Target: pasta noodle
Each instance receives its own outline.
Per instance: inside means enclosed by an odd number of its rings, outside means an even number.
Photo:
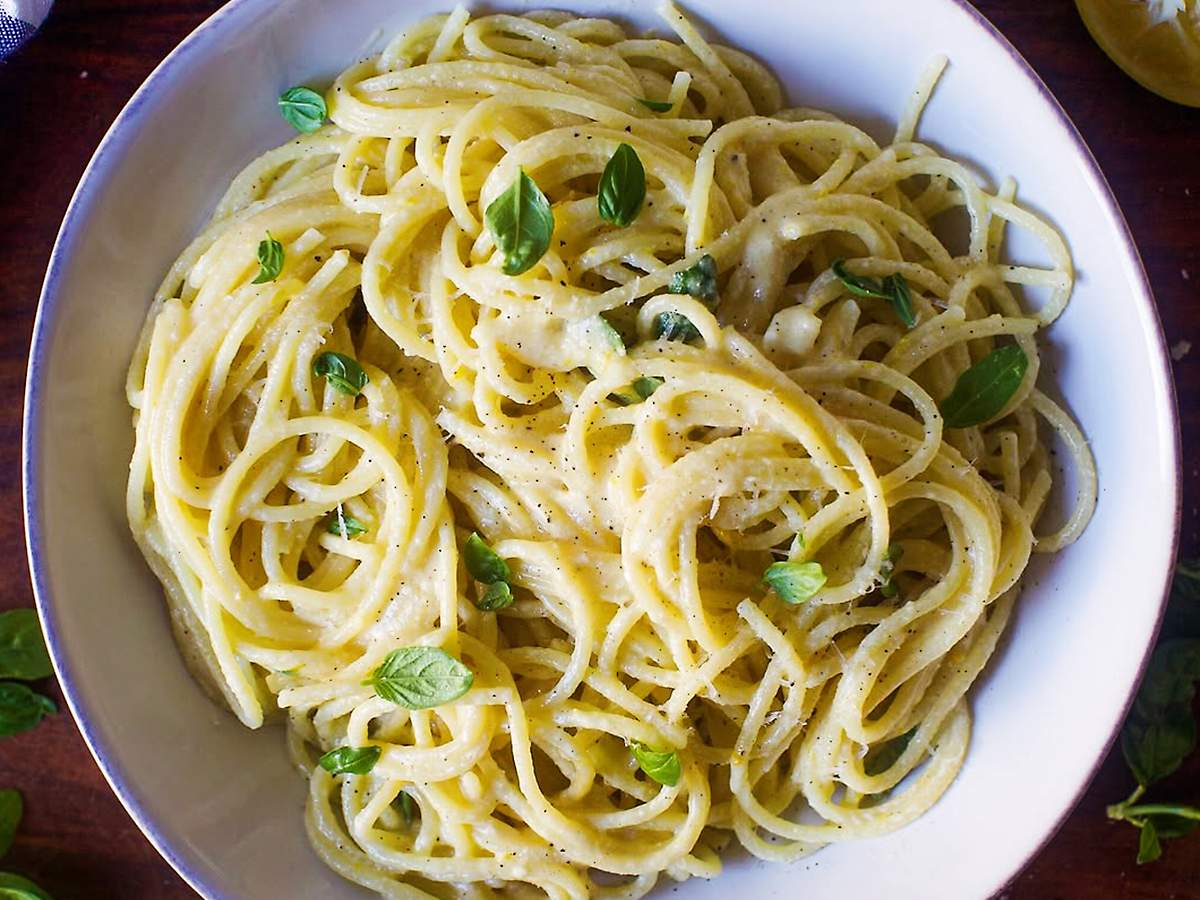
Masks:
[[[128,376],[137,437],[127,494],[131,530],[165,588],[176,636],[194,674],[249,727],[286,719],[292,753],[310,783],[306,822],[316,852],[343,876],[389,897],[639,898],[666,878],[714,877],[731,843],[765,860],[790,861],[826,844],[891,832],[928,811],[957,775],[969,740],[968,692],[1003,633],[1031,553],[1065,547],[1086,527],[1097,493],[1087,441],[1064,409],[1039,390],[1036,333],[1060,315],[1072,290],[1072,261],[1058,233],[1015,202],[1012,181],[997,190],[913,136],[945,60],[933,64],[888,146],[826,112],[785,107],[780,85],[746,53],[708,42],[672,5],[664,6],[675,40],[629,36],[617,23],[554,12],[473,17],[461,8],[411,26],[376,57],[349,67],[326,93],[330,123],[262,155],[234,179],[208,226],[172,267],[155,298]],[[1021,363],[999,407],[958,428],[949,409],[1002,349]],[[619,150],[646,186],[629,225],[617,228],[597,210],[607,167]],[[461,694],[421,706],[379,686],[411,655]],[[1056,477],[1050,434],[1073,472],[1074,509],[1057,529],[1040,522]],[[1008,224],[1039,240],[1047,266],[1007,265],[1001,251]],[[538,241],[535,190],[547,198],[553,226],[546,248],[517,275],[510,255]],[[525,219],[506,237],[493,221],[507,202]],[[348,769],[318,758],[341,747],[354,754]],[[967,242],[955,252],[950,235],[965,215]],[[1044,299],[1030,312],[1023,289]]]

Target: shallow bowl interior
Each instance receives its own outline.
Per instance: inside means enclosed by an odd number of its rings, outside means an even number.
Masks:
[[[975,694],[976,727],[967,765],[949,793],[919,822],[885,838],[830,848],[793,865],[770,866],[739,859],[715,883],[694,882],[679,890],[689,898],[750,897],[980,898],[999,888],[1046,839],[1077,797],[1113,734],[1156,628],[1176,534],[1178,458],[1173,402],[1161,334],[1138,258],[1103,178],[1062,112],[1021,60],[969,7],[954,0],[841,0],[837,4],[696,0],[689,8],[712,31],[770,64],[788,85],[793,103],[830,109],[862,123],[883,140],[929,58],[946,52],[953,62],[921,125],[920,137],[978,166],[991,180],[1014,174],[1024,201],[1049,215],[1068,237],[1081,277],[1071,308],[1049,334],[1055,365],[1046,374],[1082,422],[1097,455],[1102,489],[1097,515],[1080,543],[1036,567],[1005,645]],[[285,140],[290,132],[274,111],[275,96],[294,82],[320,83],[374,48],[399,25],[446,7],[444,0],[290,0],[233,0],[168,58],[120,116],[80,183],[55,250],[39,310],[27,396],[25,479],[31,566],[51,649],[72,708],[104,771],[140,826],[189,881],[207,897],[308,900],[366,896],[326,870],[306,845],[301,819],[305,785],[288,766],[279,732],[251,733],[209,702],[187,676],[171,640],[158,586],[138,556],[124,520],[123,491],[131,445],[130,416],[123,397],[124,372],[152,292],[171,261],[197,231],[232,175],[257,154]],[[640,26],[661,28],[651,5],[630,0],[560,0],[581,13],[615,15]],[[1035,248],[1017,241],[1014,253],[1034,258]],[[509,0],[512,11],[548,5]]]

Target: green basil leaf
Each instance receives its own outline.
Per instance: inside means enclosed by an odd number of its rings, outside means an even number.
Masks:
[[[1200,826],[1200,822],[1195,818],[1169,814],[1159,814],[1148,817],[1154,822],[1159,838],[1176,838],[1186,836]]]
[[[647,376],[643,376],[634,380],[629,387],[609,395],[609,399],[623,406],[633,405],[642,402],[650,397],[664,382],[662,378]]]
[[[632,752],[641,770],[650,778],[660,784],[672,787],[677,785],[681,777],[681,764],[677,754],[674,750],[664,751],[658,751],[635,741],[632,745]]]
[[[353,538],[369,532],[369,528],[358,520],[342,512],[340,505],[337,510],[330,513],[326,520],[326,530],[331,534],[345,538]]]
[[[253,279],[252,284],[260,284],[275,281],[278,277],[283,267],[285,256],[283,245],[272,237],[268,231],[266,239],[260,242],[257,249],[257,258],[260,268],[258,275]]]
[[[304,133],[310,133],[320,129],[327,116],[327,107],[323,96],[309,87],[297,86],[284,91],[278,98],[278,106],[281,116],[298,131]]]
[[[21,876],[10,873],[0,872],[0,900],[52,900],[49,894],[44,891],[31,881]]]
[[[1162,854],[1162,850],[1154,820],[1146,820],[1141,827],[1137,860],[1137,864],[1140,865],[1157,860]]]
[[[465,564],[471,576],[478,581],[488,584],[510,581],[512,576],[508,564],[476,533],[472,533],[464,545],[462,551]]]
[[[952,391],[939,405],[946,428],[964,428],[983,424],[1000,414],[1020,387],[1028,367],[1028,358],[1020,346],[1013,344],[994,350],[960,375]]]
[[[45,716],[56,712],[57,708],[53,701],[21,684],[13,682],[0,682],[0,737],[10,736],[33,729]]]
[[[312,368],[315,376],[325,378],[330,385],[340,392],[352,396],[357,396],[368,383],[368,377],[356,360],[349,356],[331,351],[325,351],[315,358]]]
[[[1192,706],[1196,681],[1200,679],[1200,640],[1184,639],[1164,642],[1156,648],[1122,732],[1121,741],[1122,751],[1131,770],[1140,785],[1146,787],[1172,774],[1195,748],[1197,738]]]
[[[646,193],[646,181],[644,167],[634,148],[626,143],[621,143],[607,164],[600,180],[598,192],[598,207],[601,218],[620,227],[626,227],[635,220],[642,207]]]
[[[893,580],[895,564],[903,554],[903,548],[899,545],[892,544],[887,551],[880,573],[882,580],[880,591],[883,596],[890,599],[899,595],[899,589]]]
[[[825,585],[827,578],[820,563],[814,562],[784,561],[771,564],[764,573],[763,580],[785,603],[798,604],[811,598]]]
[[[411,827],[416,817],[418,810],[415,803],[410,795],[404,791],[400,791],[397,796],[393,801],[393,805],[398,807],[406,827]]]
[[[549,202],[536,183],[521,169],[515,182],[488,206],[485,212],[486,224],[497,247],[505,255],[501,270],[512,277],[526,272],[540,260],[549,247],[554,227],[554,218]]]
[[[1177,566],[1162,631],[1163,637],[1178,638],[1200,638],[1200,560],[1180,560]]]
[[[515,600],[510,587],[505,581],[499,581],[487,585],[476,603],[477,608],[484,611],[497,611],[511,606]]]
[[[879,282],[872,278],[851,273],[846,267],[844,258],[839,258],[832,263],[832,271],[850,293],[858,297],[891,300],[892,296],[887,291]]]
[[[661,339],[669,341],[681,341],[687,343],[700,339],[701,335],[689,319],[681,313],[671,311],[662,313],[655,317],[653,324],[653,335],[655,339]]]
[[[711,310],[715,308],[719,300],[717,286],[717,269],[715,260],[710,254],[704,254],[694,265],[673,275],[668,291],[673,294],[689,295],[697,298]]]
[[[669,101],[659,101],[643,98],[638,98],[638,102],[652,111],[661,113],[668,112],[673,108],[674,104]]]
[[[916,319],[910,290],[907,281],[900,272],[886,277],[883,282],[883,289],[888,295],[896,315],[905,326],[910,329],[916,325]]]
[[[475,677],[463,663],[440,648],[419,646],[403,648],[389,653],[367,683],[373,685],[377,695],[388,701],[409,709],[423,709],[435,707],[459,698],[469,690]]]
[[[20,793],[15,790],[0,790],[0,860],[6,855],[11,847],[23,814],[23,802]]]
[[[37,615],[33,609],[23,608],[0,613],[0,678],[11,678],[23,680],[35,680],[49,677],[53,672],[51,662],[44,642]]]
[[[864,771],[867,775],[874,776],[885,772],[893,766],[903,754],[919,728],[915,727],[907,732],[871,748],[864,759]]]
[[[371,771],[381,756],[382,750],[380,746],[371,746],[358,748],[346,746],[342,746],[329,751],[320,757],[319,762],[320,766],[334,775],[345,774],[365,775]]]

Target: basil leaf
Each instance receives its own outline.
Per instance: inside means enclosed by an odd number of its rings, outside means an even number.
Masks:
[[[820,563],[814,562],[783,561],[771,564],[764,573],[763,580],[785,603],[798,604],[811,598],[825,585],[827,578]]]
[[[511,186],[488,206],[485,212],[485,221],[496,245],[504,255],[504,262],[501,268],[506,275],[514,276],[526,272],[540,260],[549,247],[554,227],[553,214],[547,199],[532,179],[520,168],[517,178]]]
[[[655,339],[661,339],[669,341],[681,341],[688,343],[697,340],[701,337],[700,333],[686,316],[674,311],[659,313],[654,320],[652,333]]]
[[[677,785],[681,777],[681,766],[679,758],[675,751],[658,751],[635,741],[632,745],[632,752],[641,770],[649,777],[660,784],[672,787]]]
[[[633,147],[626,143],[621,143],[607,164],[600,180],[598,192],[598,207],[601,218],[620,227],[626,227],[635,220],[642,207],[646,193],[646,181],[644,167]]]
[[[325,378],[330,385],[340,392],[352,396],[357,396],[368,382],[368,377],[356,360],[349,356],[331,351],[326,351],[315,358],[312,368],[315,376]]]
[[[907,281],[901,273],[896,273],[886,277],[883,282],[883,288],[888,295],[896,315],[905,326],[910,329],[916,325],[916,317],[913,307],[911,293]]]
[[[638,98],[638,102],[652,111],[661,113],[668,112],[673,108],[674,104],[670,101],[659,101],[643,98]]]
[[[899,587],[894,583],[893,578],[895,567],[895,562],[899,560],[903,553],[903,547],[894,544],[890,546],[885,557],[880,573],[883,580],[880,589],[881,594],[885,597],[891,599],[899,595]]]
[[[326,520],[326,530],[331,534],[345,538],[352,538],[369,532],[368,527],[353,517],[342,513],[339,506],[338,510],[330,513]]]
[[[371,746],[359,748],[343,746],[329,751],[320,757],[319,762],[320,766],[334,775],[345,774],[365,775],[371,771],[381,756],[382,750],[380,746]]]
[[[397,796],[393,801],[393,805],[398,806],[403,820],[406,827],[411,827],[414,821],[417,812],[416,805],[410,795],[404,791],[400,791]]]
[[[457,699],[469,691],[475,676],[463,663],[440,648],[419,646],[403,648],[389,653],[367,683],[374,686],[376,694],[384,699],[409,709],[422,709],[431,708]]]
[[[832,263],[832,271],[850,293],[858,297],[891,300],[891,296],[881,284],[872,278],[851,273],[846,267],[844,258],[839,258]]]
[[[260,284],[275,281],[281,272],[284,263],[285,255],[283,245],[272,237],[268,231],[267,238],[259,243],[257,250],[257,258],[260,268],[258,275],[253,279],[252,284]]]
[[[864,759],[864,772],[868,775],[873,776],[878,775],[888,770],[898,761],[919,729],[915,727],[907,732],[871,748]]]
[[[1200,638],[1200,560],[1180,560],[1177,565],[1162,631],[1163,636],[1176,638],[1185,637]]]
[[[0,860],[4,857],[10,849],[16,834],[23,812],[23,802],[20,793],[15,790],[0,790]]]
[[[487,585],[483,593],[476,602],[477,608],[484,611],[497,611],[511,606],[515,600],[510,587],[505,581],[498,581]]]
[[[1149,786],[1173,773],[1196,747],[1196,725],[1192,713],[1192,701],[1195,691],[1195,682],[1200,679],[1200,640],[1185,639],[1164,642],[1155,651],[1122,732],[1121,741],[1122,751],[1131,770],[1140,785]]]
[[[1156,814],[1148,817],[1155,825],[1157,833],[1160,838],[1175,838],[1186,836],[1200,826],[1200,821],[1197,821],[1197,815],[1200,811],[1189,808],[1183,808],[1192,813],[1190,817],[1172,814]],[[1136,807],[1132,808],[1136,812]]]
[[[1028,366],[1028,358],[1019,345],[1012,344],[993,351],[960,375],[955,386],[939,406],[946,428],[965,428],[982,424],[992,419],[1002,412],[1022,383]]]
[[[283,92],[278,99],[278,106],[281,116],[298,131],[304,133],[310,133],[319,130],[327,116],[327,107],[323,95],[305,86],[295,86]]]
[[[1137,864],[1141,865],[1158,859],[1162,854],[1162,850],[1155,824],[1152,819],[1148,819],[1141,824]]]
[[[664,382],[662,378],[647,376],[643,376],[634,380],[628,388],[610,394],[608,398],[624,406],[632,405],[642,402],[650,397]]]
[[[23,680],[35,680],[48,677],[54,672],[46,649],[37,615],[33,609],[23,608],[0,613],[0,678],[13,678]]]
[[[716,281],[717,269],[715,260],[710,254],[704,254],[696,264],[674,275],[670,283],[669,292],[673,294],[683,294],[696,297],[710,309],[714,309],[719,301]]]
[[[27,879],[11,873],[0,872],[0,900],[52,900],[49,894]]]
[[[33,729],[45,716],[56,712],[57,708],[53,701],[21,684],[13,682],[0,682],[0,737],[10,736]]]
[[[487,584],[498,582],[508,582],[511,578],[511,571],[507,563],[476,533],[472,533],[464,545],[462,553],[468,571],[474,579]]]

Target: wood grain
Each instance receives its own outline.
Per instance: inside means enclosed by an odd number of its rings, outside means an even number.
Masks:
[[[27,350],[38,293],[54,236],[77,179],[103,134],[128,97],[168,51],[221,3],[180,0],[58,0],[40,35],[0,70],[0,524],[0,608],[32,605],[22,535],[19,472],[21,402]],[[1200,436],[1200,206],[1200,112],[1171,105],[1138,88],[1097,50],[1066,0],[978,0],[977,5],[1028,58],[1078,125],[1108,177],[1135,233],[1153,284],[1169,341],[1194,340],[1199,349],[1174,365],[1183,419],[1185,496],[1182,546],[1195,552],[1200,543],[1200,470],[1191,455]],[[5,868],[33,877],[59,900],[136,900],[195,896],[149,846],[109,790],[65,712],[28,734],[0,742],[0,786],[18,786],[26,797],[27,817]],[[1150,866],[1136,867],[1134,829],[1106,822],[1103,806],[1125,796],[1132,785],[1118,754],[1110,755],[1079,805],[1050,844],[1002,896],[1011,900],[1096,900],[1100,898],[1200,898],[1200,837],[1168,843],[1164,859]],[[1200,804],[1200,755],[1162,788],[1162,795]],[[981,841],[987,841],[986,811],[981,811]]]

